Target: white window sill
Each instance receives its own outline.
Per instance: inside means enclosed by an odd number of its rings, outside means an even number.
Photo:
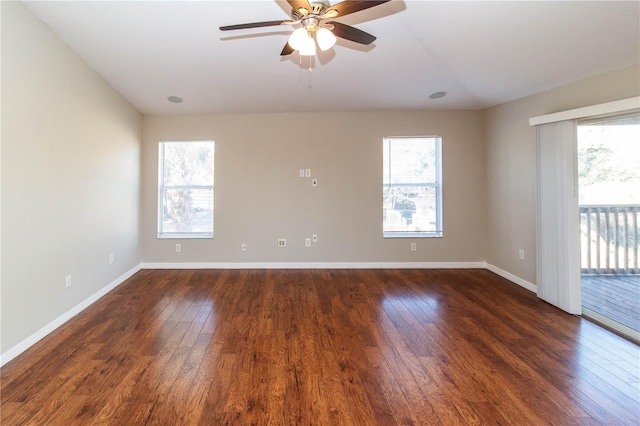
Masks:
[[[189,234],[184,234],[174,233],[168,234],[158,234],[157,237],[159,239],[213,239],[213,233]]]
[[[443,232],[418,232],[420,233],[412,232],[383,232],[383,238],[443,238]]]

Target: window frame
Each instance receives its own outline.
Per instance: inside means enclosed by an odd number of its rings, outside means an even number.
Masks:
[[[215,188],[215,141],[211,139],[204,139],[202,140],[161,140],[158,144],[158,198],[157,223],[157,239],[210,239],[214,238],[214,224]],[[164,151],[165,144],[174,143],[204,143],[212,143],[212,180],[211,185],[165,185],[164,178],[164,162],[165,158]],[[168,232],[163,230],[165,201],[164,192],[167,190],[211,190],[211,232]]]
[[[383,181],[382,183],[383,191],[382,222],[383,238],[443,238],[443,221],[442,217],[443,209],[442,178],[442,137],[437,135],[431,135],[427,136],[405,136],[383,137],[383,168],[385,163],[384,159],[388,154],[384,151],[388,141],[390,152],[392,140],[413,140],[418,139],[425,140],[433,140],[435,145],[435,182],[406,183],[393,183],[389,172],[389,182],[385,182],[385,174],[383,169]],[[410,232],[398,231],[385,231],[385,215],[386,209],[384,205],[384,196],[385,188],[435,188],[435,202],[436,206],[435,210],[436,230]],[[389,169],[391,169],[391,159],[389,159],[388,164]]]

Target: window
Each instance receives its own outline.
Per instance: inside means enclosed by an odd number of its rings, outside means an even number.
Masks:
[[[441,138],[436,136],[428,137],[403,137],[383,138],[383,237],[442,237],[442,196],[441,173]]]
[[[158,238],[213,238],[214,145],[213,141],[172,141],[159,143],[159,195]]]

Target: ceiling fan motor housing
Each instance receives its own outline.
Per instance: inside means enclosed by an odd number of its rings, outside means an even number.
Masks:
[[[330,7],[330,3],[327,1],[317,1],[312,3],[310,1],[311,10],[307,10],[306,8],[302,7],[295,10],[292,9],[291,15],[293,20],[301,20],[307,17],[315,17],[319,16],[323,14],[326,8]]]
[[[309,33],[317,31],[320,23],[320,20],[312,16],[306,18],[302,20],[302,25]]]

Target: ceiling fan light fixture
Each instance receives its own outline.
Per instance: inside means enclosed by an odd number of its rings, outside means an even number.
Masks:
[[[303,28],[299,28],[294,31],[291,35],[288,41],[289,45],[296,50],[301,50],[304,45],[309,38],[307,31]]]
[[[314,38],[311,36],[312,37],[307,37],[306,41],[304,42],[302,46],[299,50],[299,54],[302,56],[315,56],[316,52],[316,46]]]
[[[333,33],[329,30],[325,28],[320,28],[317,32],[316,38],[318,45],[322,51],[326,51],[335,45],[337,39]]]

